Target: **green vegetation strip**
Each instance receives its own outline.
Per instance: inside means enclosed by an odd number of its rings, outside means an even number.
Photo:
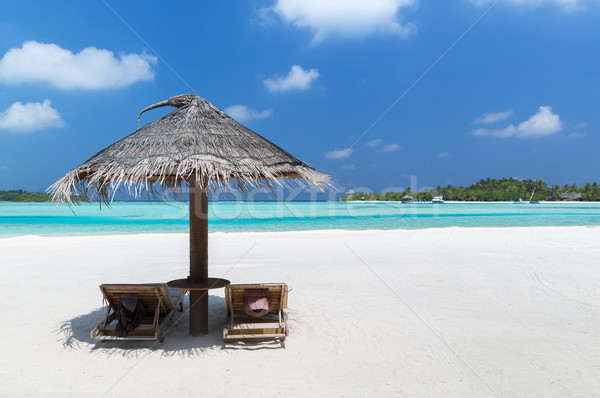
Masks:
[[[487,178],[467,187],[454,187],[450,185],[443,187],[439,186],[434,189],[424,189],[418,192],[413,192],[410,188],[401,192],[373,193],[356,193],[344,196],[341,201],[372,200],[401,201],[404,196],[409,195],[416,201],[430,201],[436,196],[441,195],[446,201],[516,201],[520,200],[527,201],[558,201],[562,200],[571,201],[575,200],[588,201],[600,201],[600,186],[595,182],[586,184],[580,187],[575,184],[562,186],[557,185],[549,186],[542,180],[524,180],[512,178],[493,179]]]

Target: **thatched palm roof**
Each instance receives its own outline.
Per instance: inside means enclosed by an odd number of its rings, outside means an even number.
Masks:
[[[196,185],[214,192],[216,187],[229,189],[229,181],[234,180],[236,185],[244,191],[251,187],[272,188],[273,183],[283,185],[278,179],[302,179],[306,184],[322,189],[329,185],[329,177],[318,172],[266,139],[240,124],[209,102],[195,95],[179,95],[141,110],[140,115],[149,110],[168,105],[178,108],[159,119],[140,128],[130,135],[106,148],[69,173],[49,188],[56,199],[71,202],[73,194],[81,194],[90,199],[89,193],[108,203],[118,188],[124,187],[135,196],[145,188],[154,196],[156,184],[165,191],[178,194],[183,183],[193,177],[196,181]]]

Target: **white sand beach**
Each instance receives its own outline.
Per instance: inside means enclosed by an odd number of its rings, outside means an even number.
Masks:
[[[600,392],[600,227],[547,227],[543,228],[461,228],[383,231],[322,231],[274,233],[213,233],[209,238],[211,276],[229,279],[232,283],[285,282],[290,286],[288,317],[290,334],[286,342],[254,345],[223,344],[221,336],[226,317],[223,289],[210,292],[210,334],[205,337],[189,337],[187,315],[178,313],[164,343],[132,342],[96,343],[88,334],[102,319],[100,283],[162,282],[188,276],[188,236],[184,234],[68,237],[24,237],[0,239],[2,324],[0,331],[0,396],[100,397],[149,396],[208,397],[214,396],[475,397],[594,397]]]

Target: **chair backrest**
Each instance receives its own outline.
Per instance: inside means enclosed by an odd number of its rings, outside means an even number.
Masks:
[[[146,306],[146,310],[150,313],[155,312],[161,301],[163,303],[160,312],[165,313],[174,309],[174,305],[171,299],[166,284],[102,284],[100,289],[105,299],[114,310],[118,310],[120,301],[119,294],[124,293],[138,293],[138,301],[142,303]]]
[[[288,288],[285,283],[271,283],[267,284],[236,284],[228,285],[225,289],[226,299],[229,310],[236,314],[244,314],[245,289],[268,289],[268,298],[272,306],[270,313],[276,314],[281,310],[287,308],[287,302]]]

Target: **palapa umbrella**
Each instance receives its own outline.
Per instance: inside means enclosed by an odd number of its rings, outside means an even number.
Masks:
[[[159,191],[179,196],[185,183],[189,184],[190,266],[189,277],[179,287],[188,287],[190,291],[190,334],[195,335],[208,334],[208,290],[196,290],[218,286],[226,281],[208,277],[208,192],[215,192],[217,188],[229,189],[231,181],[245,193],[251,188],[272,189],[277,186],[286,185],[285,180],[290,179],[301,185],[312,186],[322,190],[330,185],[328,176],[318,172],[266,139],[240,124],[209,102],[195,95],[179,95],[145,108],[138,116],[149,110],[165,106],[172,106],[178,108],[159,119],[140,128],[130,135],[102,150],[80,166],[71,171],[49,188],[55,200],[73,203],[75,195],[80,195],[89,200],[96,199],[109,204],[118,190],[124,188],[136,196],[145,190],[154,198]]]

